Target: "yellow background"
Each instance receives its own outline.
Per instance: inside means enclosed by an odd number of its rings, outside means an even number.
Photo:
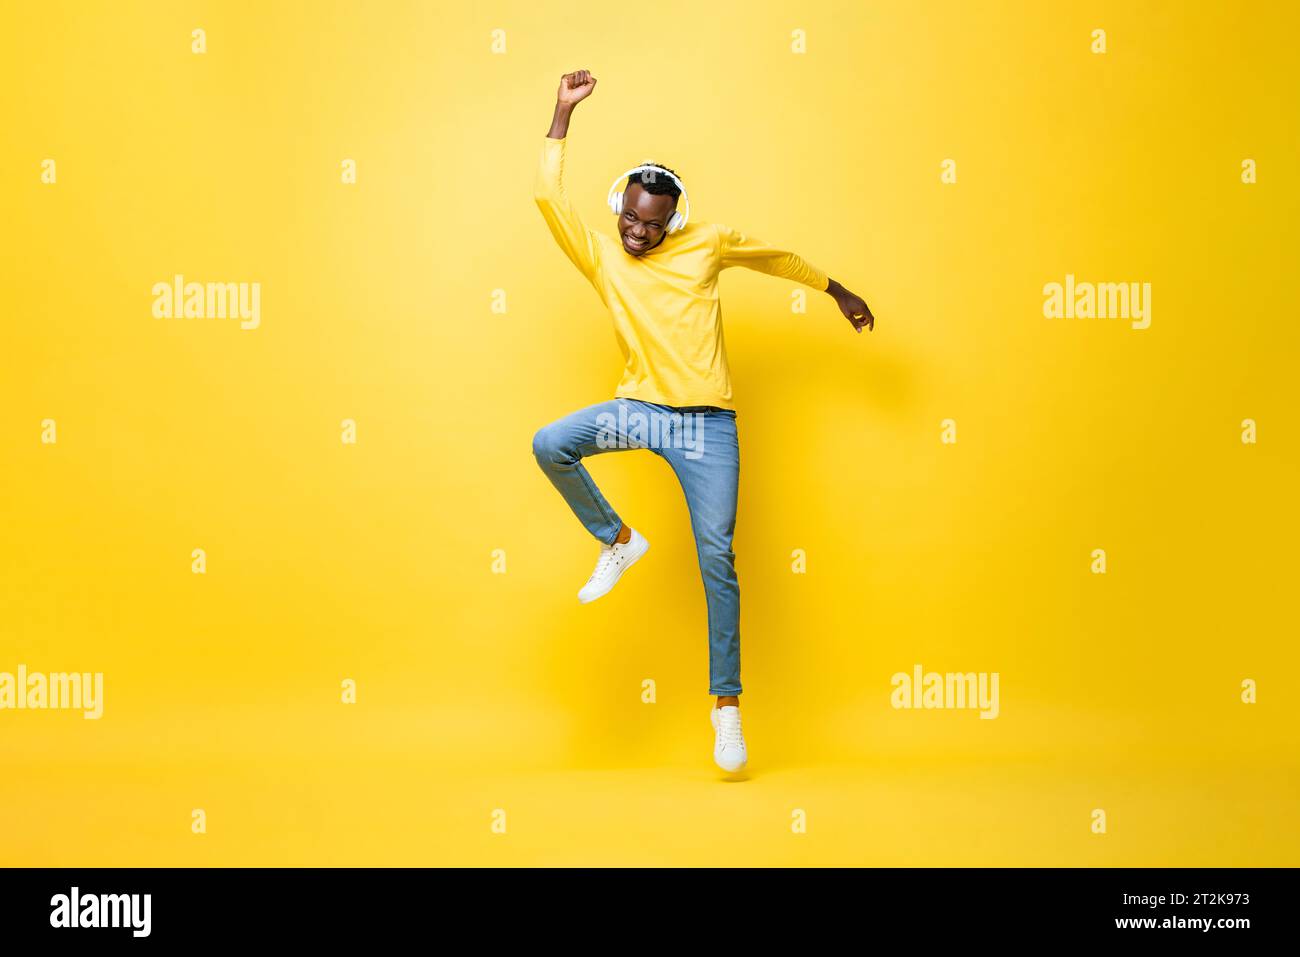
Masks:
[[[757,3],[557,3],[6,3],[0,18],[4,295],[0,390],[0,669],[104,671],[105,714],[0,711],[0,863],[28,865],[443,864],[1299,865],[1295,587],[1297,440],[1295,9],[1286,3]],[[681,491],[663,462],[645,453],[599,457],[591,469],[614,505],[655,544],[646,561],[594,606],[575,601],[596,549],[531,459],[536,428],[612,393],[622,365],[602,305],[554,245],[532,200],[532,179],[560,73],[589,67],[600,85],[574,118],[566,183],[588,222],[613,230],[602,200],[613,175],[650,156],[686,178],[696,220],[723,222],[796,250],[871,303],[878,327],[857,337],[825,296],[792,315],[789,282],[734,269],[721,280],[743,455],[738,533],[748,778],[727,783],[711,762],[704,599]],[[173,277],[262,284],[262,325],[153,319],[151,286]],[[1065,278],[1152,283],[1152,325],[1044,319],[1042,286]],[[925,670],[999,672],[1002,716],[890,708],[890,675]],[[358,704],[339,703],[342,679],[358,681]],[[1107,549],[1109,573],[1090,573],[1092,549]],[[1258,445],[1240,442],[1242,419],[1259,422]],[[1258,184],[1240,182],[1242,159],[1258,161]],[[192,549],[207,550],[208,574],[191,574]],[[44,418],[57,420],[58,444],[40,444]],[[191,834],[191,809],[207,811],[208,833]],[[1258,704],[1239,701],[1244,678],[1258,681]],[[339,182],[344,158],[357,160],[357,185]],[[957,444],[940,444],[942,419],[957,421]],[[357,420],[357,445],[339,441],[344,418]],[[1107,30],[1108,53],[1089,52],[1094,28]],[[958,183],[940,184],[943,159],[956,160]],[[1108,833],[1090,832],[1092,809],[1107,811]],[[57,185],[39,182],[45,158],[57,161]],[[792,550],[806,550],[807,574],[791,574]],[[192,29],[206,30],[207,53],[191,53]]]

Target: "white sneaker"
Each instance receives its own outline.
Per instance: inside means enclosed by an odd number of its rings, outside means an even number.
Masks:
[[[632,529],[628,543],[617,543],[612,546],[602,544],[600,554],[594,571],[588,581],[578,593],[579,602],[588,603],[601,597],[612,589],[626,569],[646,553],[649,547],[648,541],[636,530]]]
[[[746,765],[747,753],[741,726],[740,711],[738,705],[711,708],[711,719],[715,732],[714,760],[719,767],[728,772],[738,771]]]

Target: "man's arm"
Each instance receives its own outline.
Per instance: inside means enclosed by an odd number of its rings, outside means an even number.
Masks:
[[[535,199],[552,234],[566,255],[589,280],[594,280],[598,267],[599,252],[595,235],[585,224],[568,198],[563,186],[563,169],[569,122],[574,108],[594,90],[595,80],[588,71],[583,70],[564,75],[561,79],[552,121],[543,149],[535,183]]]
[[[870,331],[874,329],[874,318],[863,300],[829,277],[826,273],[792,252],[778,248],[726,226],[718,226],[722,268],[741,266],[799,282],[830,294],[858,333],[864,325]]]

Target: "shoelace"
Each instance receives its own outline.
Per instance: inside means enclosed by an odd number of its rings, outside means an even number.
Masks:
[[[595,569],[588,581],[594,581],[603,574],[614,559],[615,549],[611,547],[602,551]]]
[[[719,733],[723,746],[733,745],[738,746],[743,745],[743,738],[741,731],[740,715],[732,719],[719,715]]]

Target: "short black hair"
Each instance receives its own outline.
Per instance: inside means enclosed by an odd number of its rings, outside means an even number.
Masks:
[[[647,163],[646,166],[654,168],[640,171],[629,176],[627,185],[638,184],[647,192],[656,195],[669,195],[673,197],[675,203],[681,194],[681,190],[672,177],[668,176],[657,176],[654,170],[661,170],[674,176],[678,176],[675,171],[665,166],[655,163]]]

